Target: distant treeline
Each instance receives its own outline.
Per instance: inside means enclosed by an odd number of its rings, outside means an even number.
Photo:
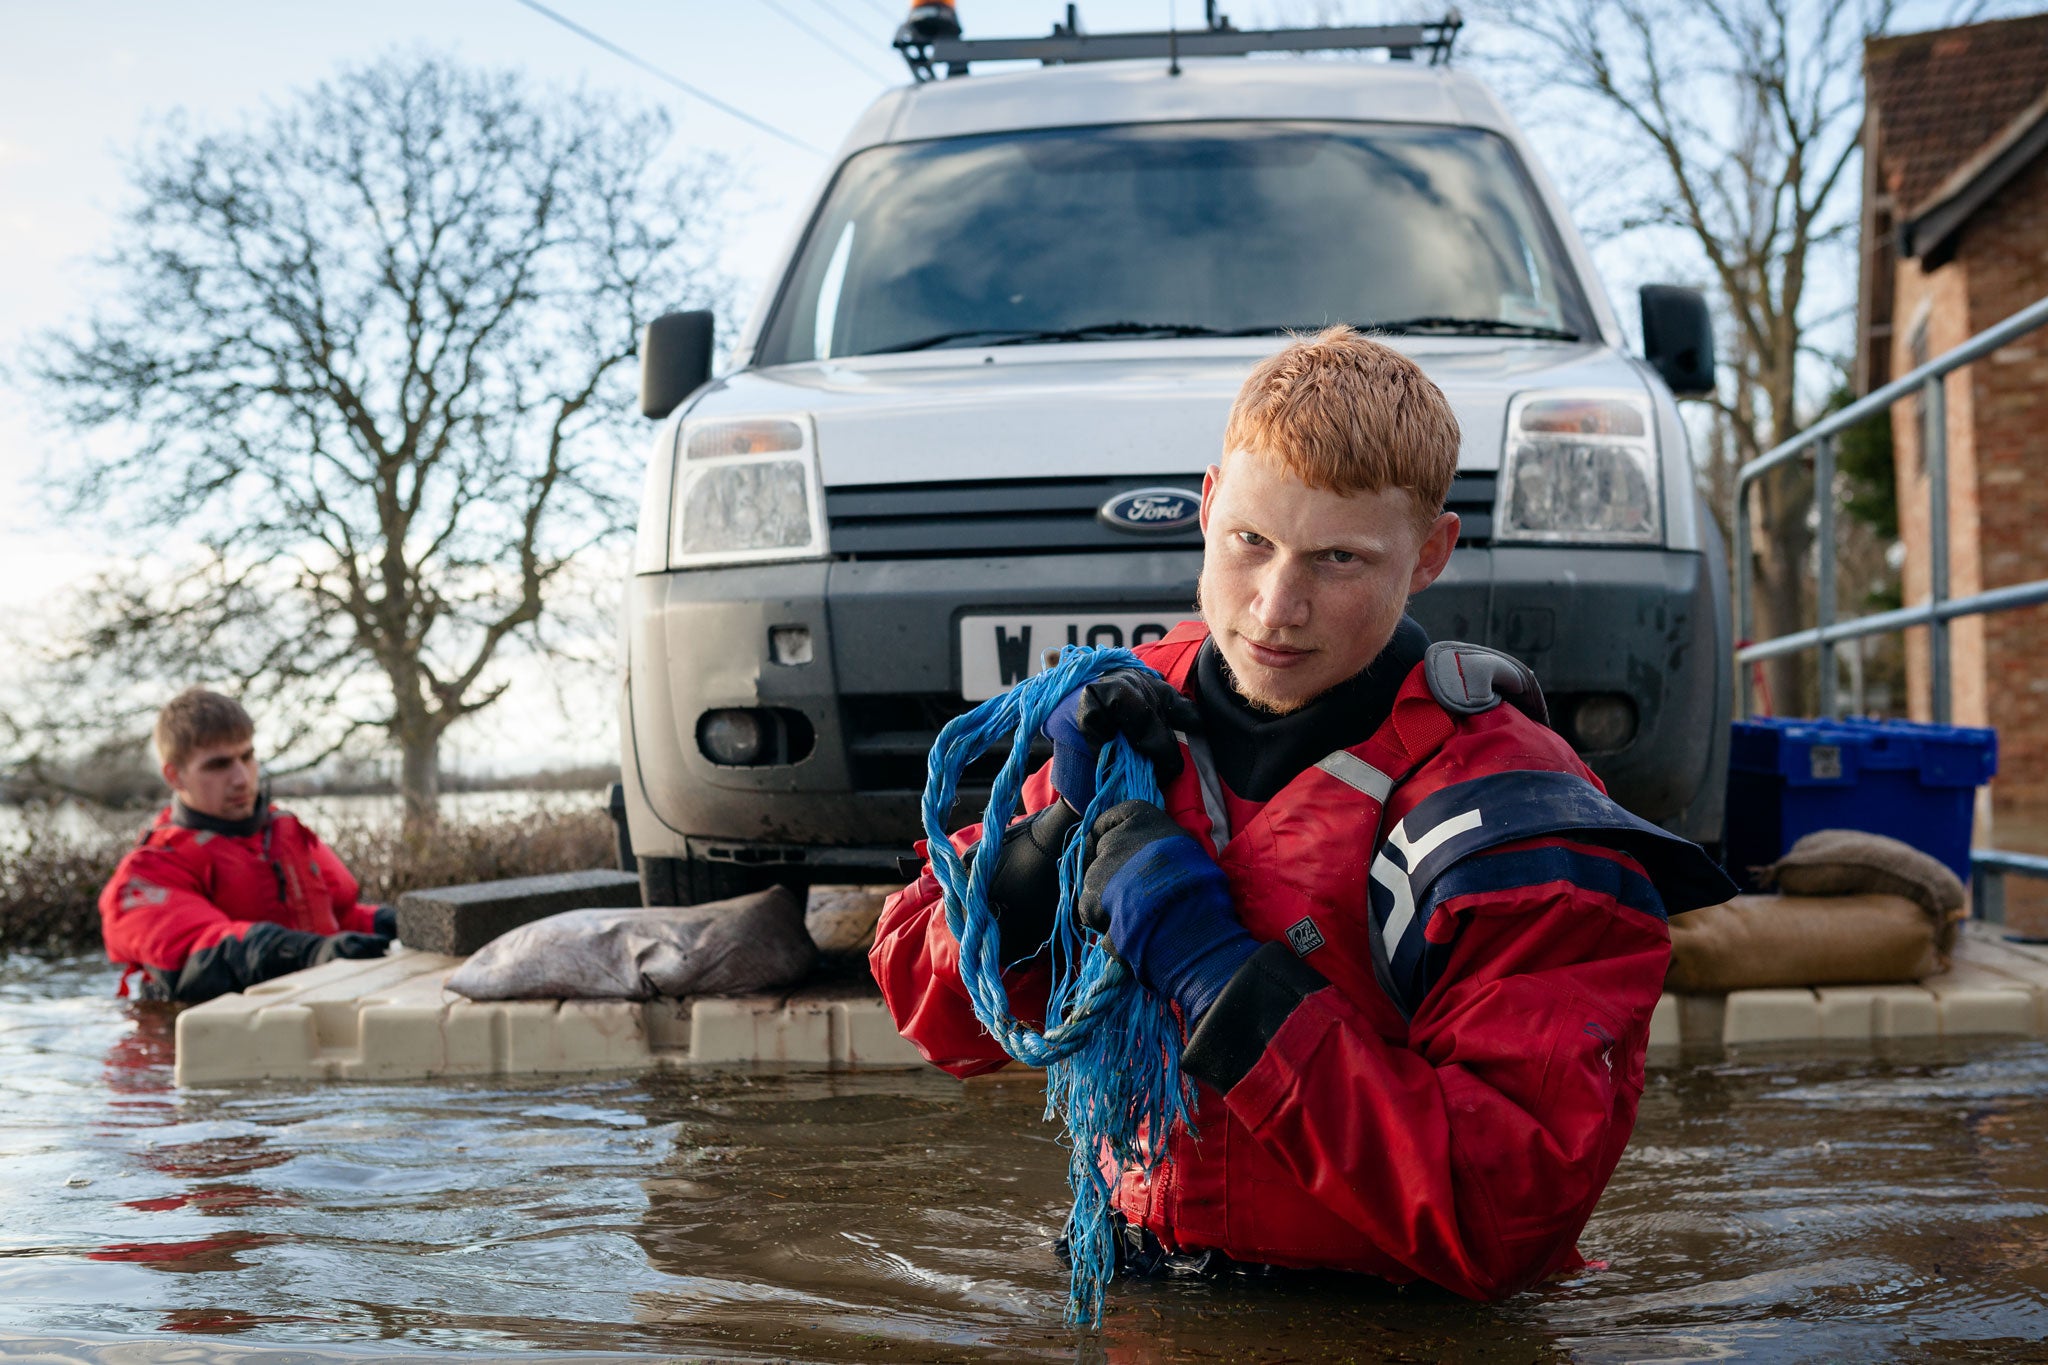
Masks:
[[[58,769],[0,775],[0,804],[16,806],[67,798],[113,809],[129,809],[158,805],[167,795],[158,771],[138,761],[95,760]],[[509,773],[479,774],[443,771],[439,783],[442,793],[509,791],[599,791],[621,778],[617,764],[590,764]],[[277,797],[397,795],[396,777],[370,769],[351,767],[336,771],[287,774],[273,779],[272,791]]]

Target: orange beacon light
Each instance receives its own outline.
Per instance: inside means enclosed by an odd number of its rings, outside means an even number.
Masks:
[[[901,34],[918,42],[928,42],[938,39],[958,39],[961,35],[962,29],[952,0],[914,0]]]

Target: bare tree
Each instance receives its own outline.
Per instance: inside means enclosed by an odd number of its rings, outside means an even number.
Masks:
[[[1698,251],[1724,310],[1728,380],[1718,400],[1717,428],[1732,444],[1726,453],[1743,462],[1796,434],[1825,400],[1836,366],[1812,344],[1833,297],[1816,298],[1812,287],[1824,252],[1847,244],[1855,230],[1863,43],[1894,20],[1894,0],[1537,0],[1499,6],[1497,20],[1518,35],[1517,57],[1541,72],[1541,81],[1606,111],[1635,172],[1607,179],[1616,230],[1668,230]],[[1789,468],[1765,480],[1755,500],[1757,620],[1764,635],[1795,630],[1807,623],[1812,479]],[[1803,706],[1806,688],[1799,659],[1773,661],[1770,687],[1781,709]]]
[[[57,661],[57,673],[114,694],[135,677],[229,678],[258,696],[302,763],[367,732],[384,732],[399,750],[408,823],[433,821],[443,732],[503,696],[508,654],[558,644],[545,633],[571,596],[580,556],[629,526],[633,460],[619,432],[632,409],[627,372],[641,324],[670,307],[727,305],[729,288],[710,262],[727,174],[716,158],[667,159],[668,117],[601,96],[535,90],[522,79],[426,54],[346,70],[236,132],[200,133],[174,123],[133,158],[136,196],[108,259],[117,282],[106,308],[81,328],[45,336],[30,357],[60,420],[89,437],[49,473],[64,514],[97,520],[132,538],[139,561],[89,591],[90,624]]]

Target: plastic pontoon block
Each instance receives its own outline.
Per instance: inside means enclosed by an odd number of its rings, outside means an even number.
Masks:
[[[1928,980],[1927,986],[1940,1005],[1942,1037],[1989,1035],[2034,1036],[2040,1029],[2039,991],[2024,980],[1959,960],[1948,972]]]
[[[1730,992],[1726,997],[1722,1042],[1728,1045],[1772,1042],[1817,1041],[1822,1037],[1818,999],[1812,989],[1765,989]]]
[[[1669,992],[1661,995],[1651,1017],[1649,1028],[1649,1047],[1675,1047],[1681,1045],[1682,1037],[1680,1022],[1681,1008],[1679,997]]]
[[[1936,1037],[1940,1035],[1940,1011],[1934,994],[1917,985],[1871,986],[1823,987],[1816,990],[1822,1038],[1829,1041],[1866,1042],[1881,1038]]]
[[[383,960],[333,962],[187,1009],[177,1019],[177,1075],[180,1085],[263,1079],[398,1079],[449,1076],[594,1072],[667,1066],[777,1062],[823,1066],[914,1067],[924,1063],[914,1047],[898,1036],[879,997],[836,984],[784,996],[648,1001],[472,1001],[446,991],[443,983],[460,959],[401,948]]]

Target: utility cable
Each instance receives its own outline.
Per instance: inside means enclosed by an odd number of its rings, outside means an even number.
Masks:
[[[785,7],[777,0],[760,0],[761,4],[837,55],[848,64],[871,78],[890,83],[890,78],[881,75],[847,50],[837,42]]]
[[[836,20],[847,29],[861,37],[864,41],[877,42],[894,52],[891,41],[894,31],[893,26],[886,35],[863,26],[827,0],[811,0],[812,5]]]
[[[536,0],[514,0],[519,4],[547,18],[656,78],[713,107],[789,145],[818,156],[826,155],[821,149],[722,100],[654,65],[630,51],[604,38]]]

